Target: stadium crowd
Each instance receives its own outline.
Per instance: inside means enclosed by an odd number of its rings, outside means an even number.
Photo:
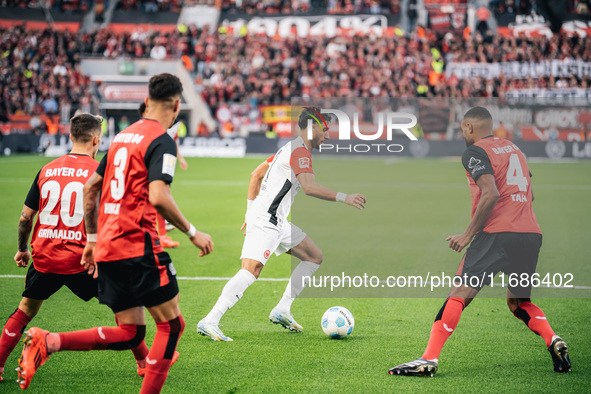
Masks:
[[[475,34],[473,39],[462,40],[461,34],[448,33],[443,36],[422,28],[408,36],[392,38],[364,36],[325,38],[316,37],[277,39],[265,36],[223,34],[190,26],[182,33],[138,30],[132,33],[104,29],[76,37],[74,33],[54,31],[27,31],[22,27],[1,29],[0,58],[0,115],[22,111],[28,114],[41,113],[55,113],[67,102],[73,109],[89,104],[91,96],[88,80],[80,71],[79,60],[81,55],[111,57],[182,58],[189,69],[195,73],[196,83],[206,101],[215,110],[220,103],[248,103],[252,105],[285,103],[295,96],[327,97],[332,96],[464,96],[502,96],[508,90],[520,88],[587,87],[590,81],[574,77],[563,79],[545,78],[518,80],[503,77],[492,79],[445,77],[445,65],[452,61],[490,63],[511,61],[528,62],[556,59],[578,59],[591,62],[591,40],[586,38],[520,38]]]
[[[80,71],[80,41],[76,38],[76,34],[69,31],[45,30],[26,30],[22,25],[8,29],[0,29],[0,119],[6,118],[8,114],[22,113],[32,115],[55,114],[65,107],[88,109],[92,98],[89,83],[89,78]]]

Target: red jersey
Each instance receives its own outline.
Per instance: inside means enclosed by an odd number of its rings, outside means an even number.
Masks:
[[[97,173],[103,177],[103,185],[99,209],[97,242],[94,259],[98,262],[114,261],[144,256],[147,253],[160,253],[164,251],[159,240],[156,224],[157,210],[149,203],[149,183],[158,179],[171,184],[176,164],[176,144],[159,123],[153,120],[143,119],[128,127],[114,138],[108,151],[97,169]]]
[[[491,136],[482,139],[468,148],[463,154],[462,161],[466,171],[471,191],[472,209],[472,217],[475,212],[481,195],[481,191],[476,182],[482,174],[493,174],[500,197],[486,221],[482,231],[489,233],[507,232],[524,233],[541,233],[532,205],[533,196],[531,186],[531,175],[525,157],[518,147],[510,141],[496,137]]]
[[[85,155],[68,154],[52,161],[41,169],[30,190],[25,203],[27,207],[39,212],[32,236],[32,255],[34,266],[39,272],[61,274],[73,274],[85,271],[80,263],[86,239],[84,220],[83,187],[89,177],[97,168],[98,162],[89,156]]]

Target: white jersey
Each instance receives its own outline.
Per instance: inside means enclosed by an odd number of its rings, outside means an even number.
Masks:
[[[267,160],[270,166],[262,182],[259,194],[252,204],[248,211],[249,218],[267,221],[274,225],[281,227],[286,221],[295,198],[301,187],[296,177],[299,173],[313,173],[311,154],[304,143],[303,138],[299,137],[285,144],[274,156]]]
[[[168,129],[167,128],[167,132],[171,137],[172,139],[176,141],[178,138],[178,132],[180,127],[181,121],[177,122],[172,126]]]

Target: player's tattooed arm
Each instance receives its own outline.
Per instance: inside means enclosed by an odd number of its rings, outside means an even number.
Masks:
[[[18,267],[27,267],[28,263],[31,258],[31,253],[28,247],[28,240],[33,224],[33,219],[36,213],[36,210],[32,209],[25,205],[24,206],[19,220],[18,231],[18,250],[14,257],[14,259]]]
[[[36,211],[30,208],[25,205],[22,210],[20,220],[19,218],[18,233],[18,252],[24,252],[28,251],[28,242],[31,230],[33,225],[33,221]]]
[[[94,172],[87,182],[84,187],[84,194],[85,226],[87,234],[96,234],[98,226],[98,204],[103,182],[103,177]]]

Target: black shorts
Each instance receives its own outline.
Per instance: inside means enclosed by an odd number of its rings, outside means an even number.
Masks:
[[[140,257],[110,262],[98,262],[98,296],[100,303],[109,306],[115,313],[138,306],[152,307],[161,304],[174,298],[179,293],[176,278],[176,272],[169,256],[165,251],[156,255],[149,253]]]
[[[21,296],[37,300],[46,300],[59,290],[64,285],[70,289],[73,293],[84,301],[88,301],[98,295],[98,284],[97,280],[92,278],[86,271],[75,274],[67,274],[43,273],[36,270],[34,263],[29,266],[25,281],[25,289]]]
[[[513,233],[509,232],[497,233],[490,233],[480,232],[474,238],[466,252],[456,275],[461,275],[466,285],[479,290],[486,285],[490,285],[492,279],[500,270],[510,278],[524,274],[528,276],[527,284],[531,284],[531,276],[535,273],[540,249],[542,244],[542,235],[538,233]],[[531,285],[523,287],[518,284],[517,287],[508,285],[508,289],[518,298],[529,298],[531,294]],[[504,283],[510,284],[508,280]]]

